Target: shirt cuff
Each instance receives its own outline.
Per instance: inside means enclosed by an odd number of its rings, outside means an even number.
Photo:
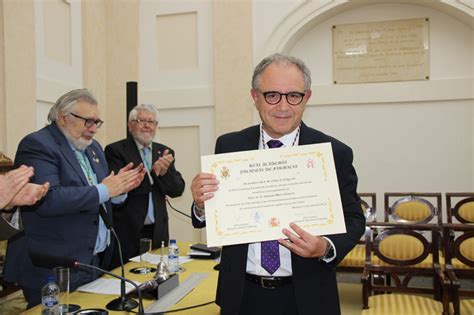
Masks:
[[[97,188],[99,195],[99,204],[105,203],[106,202],[110,199],[108,190],[105,184],[100,183],[94,186]]]
[[[129,194],[125,193],[123,194],[112,198],[111,201],[114,204],[120,204],[122,203],[127,199],[128,195]]]
[[[329,263],[333,261],[336,257],[337,256],[336,247],[335,247],[333,242],[328,238],[323,236],[324,239],[328,241],[331,245],[333,249],[333,255],[329,256],[331,257],[326,257],[322,259],[321,260],[327,263]]]
[[[197,220],[201,221],[199,222],[204,222],[205,220],[205,209],[203,208],[199,208],[194,202],[193,205],[193,213]]]

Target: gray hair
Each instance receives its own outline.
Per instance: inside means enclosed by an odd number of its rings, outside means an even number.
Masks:
[[[97,101],[94,95],[86,89],[75,89],[61,96],[56,102],[50,110],[48,114],[48,120],[51,124],[56,121],[61,113],[69,113],[71,109],[76,103],[81,101],[86,102],[90,104],[97,105]]]
[[[128,122],[132,121],[136,119],[138,114],[138,111],[146,111],[152,113],[156,120],[157,114],[157,109],[155,105],[151,104],[142,104],[135,106],[130,112],[128,118]]]
[[[265,58],[255,67],[254,72],[252,78],[252,89],[258,89],[260,78],[263,72],[269,65],[274,64],[291,64],[296,66],[302,73],[304,77],[304,89],[308,91],[311,87],[311,75],[310,71],[303,61],[295,57],[278,53],[275,53]]]

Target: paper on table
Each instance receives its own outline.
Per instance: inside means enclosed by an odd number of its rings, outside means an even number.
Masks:
[[[99,278],[94,281],[83,285],[76,289],[79,291],[94,293],[101,294],[120,295],[121,285],[121,281],[118,279],[111,279]],[[134,289],[134,288],[130,283],[126,283],[126,293],[128,293]],[[134,281],[138,286],[142,283]]]
[[[144,260],[149,263],[155,265],[159,263],[161,259],[161,255],[155,254],[147,253],[143,255]],[[179,256],[179,263],[180,265],[188,262],[194,260],[187,256]],[[140,262],[140,256],[136,256],[136,257],[131,258],[128,260],[135,262]],[[165,256],[163,261],[167,262],[167,256]]]

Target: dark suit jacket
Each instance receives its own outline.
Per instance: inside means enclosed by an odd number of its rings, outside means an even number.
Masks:
[[[39,289],[46,283],[47,275],[51,274],[51,270],[34,266],[29,256],[29,252],[37,252],[56,256],[74,258],[82,263],[91,264],[98,231],[99,213],[99,195],[96,188],[89,185],[78,161],[66,138],[54,123],[36,132],[28,135],[20,142],[15,161],[16,167],[23,164],[35,167],[35,174],[31,181],[40,185],[47,181],[51,184],[47,194],[39,203],[30,207],[22,207],[21,214],[24,231],[9,240],[6,257],[4,276],[5,280],[20,283],[24,288]],[[99,183],[108,173],[107,163],[101,146],[95,141],[85,150]],[[75,289],[82,281],[80,272],[71,272],[71,290]],[[107,249],[104,255],[104,264],[108,265],[109,255]],[[110,201],[106,205],[110,219],[112,219]]]
[[[167,245],[169,238],[168,215],[166,205],[166,196],[173,197],[181,196],[185,187],[185,183],[180,173],[177,171],[173,162],[164,176],[157,176],[153,171],[151,173],[154,184],[152,186],[149,179],[146,175],[140,186],[129,192],[127,200],[122,204],[114,208],[114,224],[121,243],[124,262],[132,257],[139,255],[139,247],[140,231],[142,230],[148,209],[149,193],[152,192],[152,198],[154,207],[155,223],[153,239],[153,248],[159,248],[163,240]],[[133,138],[119,141],[106,146],[105,153],[110,168],[116,172],[121,168],[131,162],[137,165],[143,162],[139,150]],[[174,157],[174,151],[164,145],[152,142],[152,164],[158,159],[167,148]],[[115,251],[112,267],[119,265],[119,259],[118,252]]]
[[[309,127],[302,123],[299,140],[299,145],[329,142],[332,144],[337,176],[344,213],[347,233],[327,236],[334,243],[337,253],[336,259],[330,263],[323,262],[313,258],[305,258],[292,254],[293,283],[299,315],[314,314],[329,315],[340,314],[340,310],[336,278],[335,267],[356,244],[364,232],[365,221],[356,191],[357,185],[357,175],[352,165],[353,157],[352,150],[346,145],[336,139]],[[225,246],[222,252],[216,301],[221,307],[221,315],[238,314],[243,295],[245,280],[248,244]],[[258,125],[236,132],[230,133],[217,138],[215,153],[223,153],[258,149],[260,138],[260,130]],[[198,221],[193,215],[193,226],[198,227],[203,227],[205,223]]]

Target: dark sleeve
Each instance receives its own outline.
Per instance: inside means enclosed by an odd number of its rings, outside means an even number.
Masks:
[[[166,173],[162,176],[158,176],[152,171],[152,175],[155,187],[159,188],[161,192],[165,195],[172,197],[172,198],[181,196],[185,188],[185,182],[180,172],[177,171],[175,167],[175,161],[173,161]],[[175,152],[168,148],[175,159],[176,159]]]
[[[72,169],[70,161],[66,159],[55,142],[42,139],[37,135],[24,138],[19,145],[15,161],[15,165],[25,164],[34,167],[35,175],[30,181],[39,185],[49,181],[50,186],[49,190],[45,197],[33,206],[24,208],[30,210],[34,210],[38,215],[46,217],[51,216],[57,216],[78,213],[87,209],[97,209],[99,202],[99,194],[96,186],[86,186],[82,184],[76,174]]]
[[[119,150],[116,150],[114,146],[108,145],[105,149],[105,155],[107,160],[108,166],[110,171],[114,171],[116,175],[122,167],[123,168],[128,163],[119,152]]]

